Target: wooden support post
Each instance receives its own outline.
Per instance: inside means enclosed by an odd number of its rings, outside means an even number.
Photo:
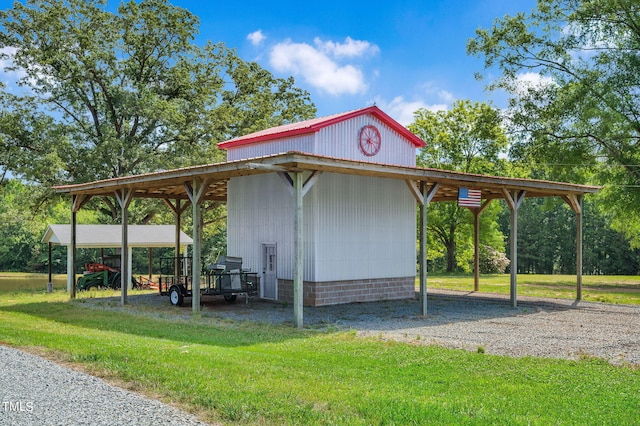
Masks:
[[[421,311],[423,316],[427,316],[427,281],[428,277],[427,254],[427,222],[428,218],[427,211],[428,205],[436,194],[440,187],[440,183],[435,183],[429,189],[426,182],[420,182],[420,192],[413,190],[412,186],[407,182],[414,197],[420,206],[420,289]]]
[[[475,207],[472,211],[474,216],[474,291],[477,292],[479,291],[479,280],[480,272],[479,267],[480,259],[479,254],[480,238],[479,231],[480,223],[479,219],[480,215],[480,209]]]
[[[151,281],[152,281],[153,269],[152,265],[153,259],[153,252],[152,247],[149,247],[148,250],[149,250],[148,255],[149,259],[148,272],[148,280]]]
[[[518,222],[517,211],[525,197],[526,191],[523,190],[510,192],[503,188],[502,191],[504,197],[510,210],[511,214],[510,241],[511,248],[510,253],[511,260],[510,267],[511,271],[510,284],[510,303],[513,308],[517,307],[517,234]]]
[[[53,285],[52,280],[52,244],[50,241],[48,244],[48,278],[47,289],[47,293],[51,293]]]
[[[304,278],[303,269],[304,256],[303,243],[303,172],[295,172],[293,177],[294,199],[294,284],[294,325],[300,330],[303,326],[303,282]]]
[[[128,229],[128,208],[132,199],[133,193],[132,189],[127,188],[115,192],[115,197],[121,208],[121,233],[122,237],[121,246],[121,260],[120,264],[121,282],[121,305],[125,305],[127,302],[127,291],[131,283],[131,271],[129,258]]]
[[[488,206],[492,200],[488,199],[478,208],[472,208],[471,210],[474,216],[474,291],[477,292],[479,291],[479,280],[480,274],[479,265],[480,261],[479,257],[480,235],[480,223],[479,218],[481,214]]]
[[[576,212],[576,273],[577,277],[576,290],[576,300],[582,300],[582,284],[583,262],[583,234],[582,230],[583,226],[582,224],[583,220],[583,195],[577,196],[578,200],[578,204],[580,208],[578,212]]]
[[[77,201],[78,195],[74,195],[72,205],[70,239],[70,244],[68,256],[68,287],[70,298],[73,299],[76,297],[76,266],[77,226],[77,212],[76,207],[78,203]]]
[[[211,182],[210,179],[201,180],[196,178],[189,184],[185,184],[185,189],[192,205],[193,232],[192,261],[192,312],[196,313],[200,311],[200,291],[202,262],[201,258],[202,254],[202,223],[201,216],[202,214],[201,203]]]
[[[192,203],[193,233],[193,238],[192,277],[192,312],[196,313],[200,311],[200,283],[201,275],[202,237],[201,216],[202,212],[200,202],[197,200]],[[193,185],[194,194],[197,194],[200,189],[201,184],[199,180],[194,180]]]
[[[91,199],[91,195],[82,195],[74,194],[72,197],[71,231],[71,241],[67,256],[67,289],[72,299],[76,297],[76,287],[77,289],[76,274],[77,248],[77,238],[76,234],[77,228],[77,212]]]
[[[420,243],[419,252],[420,294],[422,316],[426,315],[427,311],[427,235],[426,231],[427,221],[427,206],[424,202],[428,194],[428,188],[426,182],[420,182],[420,197],[415,198],[418,200],[422,198],[422,203],[419,204],[419,245]]]
[[[174,214],[175,218],[175,251],[174,272],[174,276],[176,281],[180,275],[180,260],[181,246],[180,242],[181,228],[181,216],[188,206],[189,202],[185,203],[185,205],[182,205],[182,200],[176,198],[175,205],[168,199],[163,199],[166,205],[171,209]],[[192,188],[188,187],[191,188],[187,191],[192,191]]]
[[[583,234],[582,230],[583,226],[582,224],[583,220],[583,194],[578,195],[570,194],[572,195],[563,196],[564,201],[567,203],[576,214],[576,300],[582,300],[582,289],[583,249]]]
[[[174,279],[178,281],[180,274],[180,246],[181,224],[181,213],[182,215],[181,206],[181,201],[176,199],[176,205],[177,209],[175,213],[175,245],[174,254],[175,258],[174,263]]]

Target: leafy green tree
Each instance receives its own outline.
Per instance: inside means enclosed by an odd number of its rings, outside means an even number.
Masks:
[[[294,86],[293,79],[278,79],[255,63],[248,63],[240,59],[235,51],[220,43],[199,47],[193,43],[199,24],[196,16],[163,0],[125,1],[118,6],[116,14],[107,10],[107,0],[29,0],[24,3],[15,2],[13,8],[0,11],[0,58],[12,63],[11,69],[21,74],[21,91],[7,89],[0,91],[0,169],[45,185],[95,180],[221,160],[223,155],[216,149],[217,142],[270,126],[313,117],[315,110],[308,93]]]
[[[434,112],[424,109],[418,110],[415,114],[414,122],[409,126],[410,130],[426,142],[426,147],[420,150],[417,161],[420,166],[474,173],[504,174],[506,170],[506,162],[499,157],[506,152],[508,142],[502,123],[499,111],[484,103],[472,103],[468,101],[456,101],[451,110]],[[473,231],[473,217],[467,208],[459,208],[456,203],[432,203],[429,208],[428,230],[442,248],[446,261],[446,271],[451,272],[459,269],[468,270],[473,251],[472,235]],[[496,202],[481,215],[481,241],[499,250],[504,248],[503,237],[493,224],[500,207]]]
[[[517,136],[511,153],[512,158],[551,166],[555,178],[585,181],[594,172],[598,182],[604,184],[602,205],[611,219],[612,226],[626,235],[635,247],[640,247],[640,151],[637,146],[640,139],[640,72],[640,3],[634,0],[538,0],[537,7],[529,13],[520,13],[497,20],[491,29],[479,29],[467,45],[468,53],[484,57],[486,67],[492,74],[497,66],[502,75],[488,87],[509,92],[509,120],[513,134]]]
[[[69,205],[58,197],[49,203],[42,203],[43,194],[47,190],[37,185],[27,184],[17,179],[5,179],[0,185],[0,244],[0,271],[45,272],[47,268],[48,256],[47,247],[40,242],[48,224],[69,222]],[[55,246],[53,252],[53,260],[54,272],[64,272],[66,263],[66,251],[63,247]],[[96,223],[96,213],[88,210],[81,210],[78,218],[84,223]],[[85,250],[79,250],[78,256],[79,262],[86,262],[95,259],[94,255]]]

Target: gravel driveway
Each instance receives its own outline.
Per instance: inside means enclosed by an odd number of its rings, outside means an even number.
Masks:
[[[517,309],[510,308],[509,296],[439,290],[429,290],[427,317],[420,316],[420,304],[419,300],[387,301],[304,308],[304,326],[357,330],[357,335],[427,344],[436,344],[448,347],[477,351],[480,346],[488,353],[520,357],[527,356],[574,359],[589,356],[603,358],[614,364],[629,364],[640,365],[640,306],[610,304],[559,299],[519,297]],[[226,305],[220,301],[204,301],[203,309],[205,313],[236,320],[249,320],[290,325],[294,316],[292,306],[261,302],[245,305],[241,299],[234,305]]]
[[[135,426],[149,425],[184,426],[206,425],[191,415],[159,402],[108,384],[98,378],[72,370],[36,356],[11,348],[0,345],[0,363],[2,370],[0,377],[0,425],[14,426],[84,425],[99,426],[126,425]]]

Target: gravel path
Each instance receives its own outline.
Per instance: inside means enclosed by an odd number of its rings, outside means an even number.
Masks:
[[[181,426],[206,425],[191,415],[159,402],[108,384],[98,378],[72,370],[36,356],[8,347],[0,346],[0,363],[2,370],[0,377],[0,425],[41,426],[56,425],[82,425],[103,426],[122,425],[139,426],[171,425]]]
[[[475,351],[481,346],[488,353],[520,357],[527,356],[573,359],[589,356],[603,358],[616,365],[627,364],[640,365],[640,306],[610,304],[559,299],[519,297],[517,309],[510,308],[509,296],[439,290],[429,290],[427,317],[420,316],[420,302],[416,300],[390,301],[304,308],[304,325],[316,328],[327,327],[356,330],[358,335],[423,344],[432,344]],[[234,305],[226,305],[222,301],[204,301],[203,314],[238,320],[249,320],[290,325],[294,316],[292,307],[279,304],[260,302],[245,305],[243,299]],[[167,299],[152,295],[147,303],[168,303]],[[185,315],[190,312],[190,306],[182,308]]]

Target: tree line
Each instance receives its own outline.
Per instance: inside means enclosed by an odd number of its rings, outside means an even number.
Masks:
[[[77,183],[224,160],[216,143],[261,129],[315,117],[316,110],[308,92],[296,86],[293,78],[277,78],[254,62],[245,61],[223,43],[193,44],[199,23],[197,16],[164,0],[124,1],[112,13],[104,0],[30,0],[0,12],[0,57],[18,77],[16,85],[0,86],[0,270],[43,271],[46,254],[40,239],[48,223],[69,223],[68,202],[51,194],[51,185]],[[467,53],[483,58],[488,75],[500,75],[486,87],[509,94],[508,106],[501,110],[490,104],[459,100],[448,111],[417,110],[409,128],[428,144],[418,155],[418,165],[465,172],[566,181],[604,186],[600,194],[584,198],[584,274],[638,274],[640,239],[640,99],[637,95],[640,87],[640,7],[635,0],[539,0],[535,10],[497,19],[491,29],[478,29],[467,45]],[[561,201],[526,199],[520,210],[519,267],[521,273],[575,273],[575,216]],[[454,203],[433,203],[429,208],[429,265],[431,270],[453,272],[471,270],[471,214]],[[508,264],[508,208],[496,200],[480,216],[483,272],[503,270]],[[225,249],[225,207],[217,202],[205,205],[205,250],[217,254]],[[168,210],[155,200],[137,200],[131,207],[131,223],[173,223]],[[81,212],[80,223],[118,223],[118,210],[111,199],[93,199]],[[59,271],[66,260],[64,250],[54,250],[54,264]],[[95,260],[95,253],[80,250],[80,262]],[[144,265],[145,253],[134,254],[134,261]]]

